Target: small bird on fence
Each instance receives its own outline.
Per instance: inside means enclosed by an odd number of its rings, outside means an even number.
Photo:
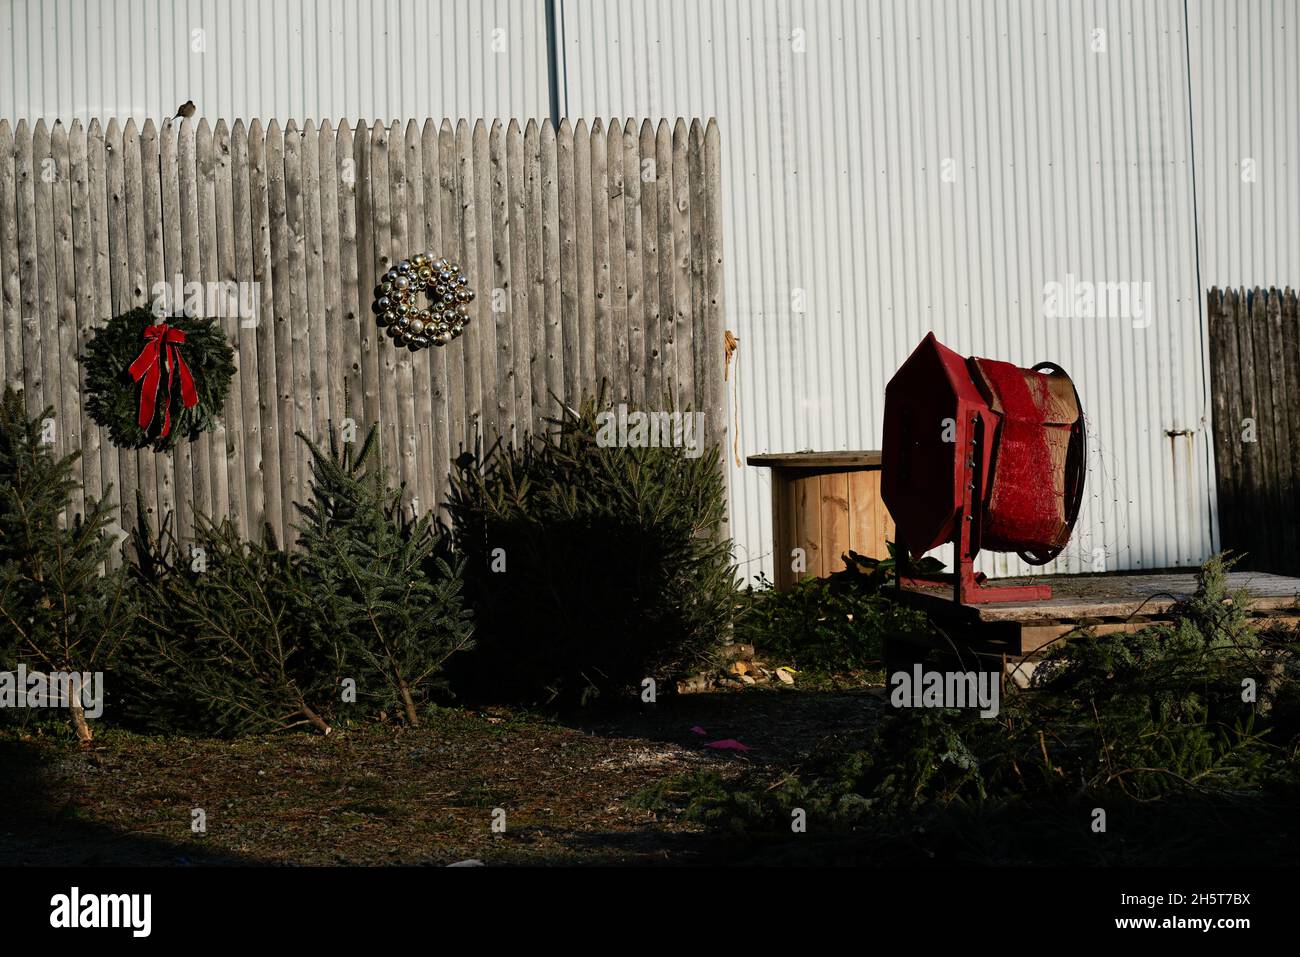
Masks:
[[[188,100],[181,105],[173,119],[178,118],[190,118],[195,114],[196,110],[195,104],[192,100]]]

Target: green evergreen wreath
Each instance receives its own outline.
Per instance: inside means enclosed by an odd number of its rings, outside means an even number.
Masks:
[[[161,318],[144,306],[113,318],[93,335],[82,358],[85,374],[86,410],[95,422],[108,430],[110,440],[119,447],[138,449],[150,446],[159,453],[172,448],[182,439],[190,441],[213,428],[223,410],[235,368],[233,350],[217,321],[180,315]],[[155,384],[153,413],[146,425],[141,427],[142,393]],[[184,334],[184,341],[170,341],[150,332],[150,327],[166,326],[170,339],[176,339],[172,329]],[[187,406],[187,397],[198,400]],[[132,376],[133,364],[140,376]]]

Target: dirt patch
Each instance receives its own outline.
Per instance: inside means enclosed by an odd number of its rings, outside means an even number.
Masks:
[[[0,743],[0,864],[192,864],[207,863],[444,865],[473,858],[492,863],[697,863],[725,861],[730,851],[697,827],[657,817],[629,802],[656,780],[704,767],[738,770],[751,762],[794,761],[827,733],[863,726],[880,714],[880,692],[822,693],[779,688],[681,697],[650,710],[590,716],[561,724],[514,712],[437,711],[419,730],[377,725],[342,730],[328,738],[300,734],[229,741],[149,738],[103,728],[93,749],[80,753],[62,736],[5,734]],[[742,742],[749,751],[716,750],[706,745],[726,738]],[[206,834],[192,831],[196,809],[206,817]],[[492,830],[503,811],[505,832]]]

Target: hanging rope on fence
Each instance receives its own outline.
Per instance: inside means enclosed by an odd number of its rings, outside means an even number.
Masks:
[[[733,454],[737,467],[743,465],[738,450],[739,431],[738,426],[738,387],[736,379],[732,379],[733,397],[732,401],[733,419]],[[724,330],[725,359],[724,380],[731,379],[730,370],[733,356],[737,349],[739,340],[730,330]]]

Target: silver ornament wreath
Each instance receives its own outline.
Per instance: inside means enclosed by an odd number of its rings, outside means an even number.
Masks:
[[[413,352],[433,345],[443,346],[461,334],[471,318],[470,304],[476,298],[467,277],[454,261],[425,252],[402,260],[382,275],[375,289],[375,299],[372,308],[380,325],[397,346],[405,346]],[[421,292],[429,299],[425,305],[420,304]]]

